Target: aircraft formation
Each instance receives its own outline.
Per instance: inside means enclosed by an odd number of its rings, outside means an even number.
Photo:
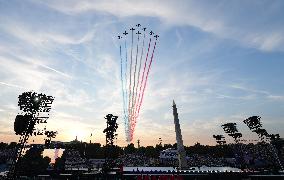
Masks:
[[[141,106],[142,106],[146,88],[150,70],[154,59],[154,55],[159,36],[152,31],[148,32],[146,27],[142,27],[141,24],[136,24],[135,28],[133,27],[126,30],[122,33],[118,35],[120,60],[120,69],[121,87],[123,103],[123,116],[125,125],[126,141],[130,143],[133,139],[136,124],[140,114]]]

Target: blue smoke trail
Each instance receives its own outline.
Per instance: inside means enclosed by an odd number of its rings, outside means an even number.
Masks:
[[[123,73],[123,62],[122,55],[121,44],[120,46],[120,57],[121,63],[120,61],[121,67],[120,75],[121,77],[121,87],[122,91],[123,103],[123,108],[124,118],[125,120],[126,113],[125,98],[124,82]],[[126,121],[125,122],[125,126],[127,126]]]
[[[130,134],[129,129],[131,128],[129,128],[128,111],[128,107],[127,105],[128,99],[127,82],[127,71],[128,59],[128,55],[126,39],[125,40],[125,47],[124,45],[125,51],[125,69],[124,73],[125,81],[124,86],[125,84],[124,89],[124,98],[125,108],[124,106],[125,111],[124,115],[125,127],[125,132],[127,141],[129,141]]]

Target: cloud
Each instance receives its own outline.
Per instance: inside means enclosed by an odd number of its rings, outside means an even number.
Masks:
[[[222,49],[227,44],[232,45],[232,41],[249,48],[256,48],[262,51],[283,51],[282,25],[276,28],[277,19],[272,21],[274,16],[270,6],[266,6],[265,13],[271,13],[265,21],[271,21],[271,27],[267,27],[263,20],[266,15],[260,14],[260,11],[252,12],[247,3],[242,8],[239,3],[228,4],[224,1],[219,1],[212,4],[194,1],[91,1],[86,0],[78,1],[35,1],[31,1],[21,5],[30,9],[36,6],[37,10],[32,12],[32,17],[24,16],[26,12],[22,10],[1,16],[0,29],[1,36],[0,55],[1,66],[0,73],[0,83],[1,89],[0,96],[10,103],[12,97],[14,103],[21,90],[33,90],[55,96],[54,111],[51,115],[50,127],[59,128],[61,135],[59,137],[65,140],[70,136],[74,139],[72,130],[84,131],[88,132],[95,129],[99,138],[104,136],[103,131],[105,123],[104,116],[110,112],[119,116],[119,143],[125,142],[124,132],[119,64],[118,45],[114,36],[123,24],[132,24],[139,20],[141,24],[149,24],[161,32],[161,39],[159,47],[173,47],[166,49],[157,49],[157,59],[153,63],[145,93],[145,97],[136,129],[137,135],[144,142],[156,143],[159,137],[170,143],[175,142],[171,107],[173,98],[177,102],[182,124],[184,124],[185,140],[187,144],[193,143],[192,136],[196,139],[203,138],[203,142],[211,136],[207,134],[208,130],[219,130],[214,126],[220,122],[211,117],[227,118],[231,116],[230,107],[221,112],[224,104],[249,103],[243,100],[257,100],[265,98],[272,101],[283,101],[283,97],[266,90],[262,90],[241,84],[223,85],[228,68],[234,69],[227,62],[213,70],[217,58],[224,59]],[[16,112],[18,108],[10,109],[5,106],[0,106],[1,117],[0,124],[4,121],[8,113]],[[241,111],[245,109],[238,108],[231,111]],[[221,117],[218,113],[223,113],[228,115]],[[47,21],[39,22],[38,17]],[[196,129],[203,134],[197,134]],[[39,11],[45,12],[43,16]],[[241,48],[235,48],[239,52]],[[229,61],[234,61],[234,57]]]
[[[63,45],[70,44],[72,45],[81,44],[91,41],[93,39],[96,32],[96,28],[92,28],[92,29],[87,31],[85,34],[81,35],[76,34],[74,35],[63,33],[59,31],[53,31],[44,29],[37,29],[36,32],[33,28],[33,25],[28,26],[20,22],[15,23],[9,22],[4,22],[6,23],[2,23],[2,28],[0,28],[6,32],[6,33],[11,35],[20,40],[27,42],[32,45],[37,47],[39,46],[42,48],[46,46],[50,46],[54,45],[54,43]]]
[[[180,47],[181,43],[182,43],[183,39],[179,31],[177,30],[176,29],[175,33],[177,40],[177,45],[175,46]]]
[[[3,136],[9,135],[13,135],[15,134],[10,131],[0,131],[0,134],[5,135]]]
[[[254,33],[256,34],[251,34],[246,37],[246,39],[248,39],[252,45],[253,46],[255,46],[264,51],[271,51],[278,50],[283,51],[284,49],[284,43],[283,32],[271,32],[273,33],[262,34]]]
[[[260,90],[249,88],[238,84],[234,84],[229,87],[233,88],[245,91],[256,93],[265,94],[265,95],[270,94],[266,91]]]
[[[274,95],[268,95],[268,98],[273,99],[271,100],[284,101],[284,96]]]
[[[284,100],[284,96],[282,95],[276,95],[268,91],[255,89],[253,88],[248,88],[248,87],[237,84],[234,84],[229,87],[240,90],[251,93],[253,93],[253,94],[246,96],[246,97],[250,99],[253,98],[253,95],[258,95],[260,94],[269,99],[273,100],[282,101]]]
[[[156,17],[169,26],[177,25],[184,26],[191,26],[196,27],[205,32],[211,33],[219,37],[227,39],[232,39],[242,44],[247,47],[252,47],[264,51],[284,51],[283,26],[280,28],[265,27],[252,29],[248,24],[254,25],[257,27],[263,25],[266,21],[268,16],[270,19],[270,26],[274,26],[277,27],[280,19],[274,16],[281,8],[275,8],[278,2],[270,3],[267,2],[259,3],[252,1],[244,3],[232,3],[220,1],[214,4],[208,5],[202,1],[128,1],[93,1],[85,0],[83,1],[41,1],[41,3],[60,12],[73,16],[85,13],[96,12],[108,13],[119,18],[139,16],[148,17]],[[260,10],[265,7],[266,14]],[[242,21],[239,21],[238,17],[243,17]],[[253,18],[245,18],[248,15]],[[235,9],[241,9],[240,11],[236,11]],[[259,10],[255,11],[258,6]],[[262,18],[264,22],[260,22]]]
[[[59,128],[61,134],[64,140],[70,135],[70,131],[76,129],[75,125],[79,126],[81,131],[89,130],[94,127],[93,122],[96,122],[96,131],[103,129],[104,122],[99,123],[107,113],[120,111],[121,107],[119,103],[112,102],[121,102],[116,99],[120,99],[119,89],[113,87],[119,87],[118,82],[119,84],[115,59],[112,55],[99,53],[94,57],[92,53],[89,57],[88,61],[76,55],[71,47],[75,46],[82,48],[93,39],[98,26],[98,24],[93,25],[96,28],[88,30],[85,35],[76,39],[66,33],[48,32],[43,28],[40,28],[35,32],[31,30],[32,24],[24,24],[18,23],[7,23],[2,29],[7,34],[11,35],[15,38],[17,43],[11,43],[9,46],[1,45],[0,51],[1,71],[0,69],[1,78],[0,85],[16,88],[23,88],[20,90],[33,90],[37,92],[42,92],[56,97],[52,107],[58,111],[51,116],[56,119],[50,121],[50,126],[54,128]],[[0,96],[8,94],[11,101],[11,96],[17,96],[20,91],[6,92],[2,88]],[[58,52],[76,59],[77,62],[68,62],[68,60],[63,59],[61,54],[57,54]],[[7,115],[8,111],[1,107],[1,112]],[[1,124],[5,120],[2,115],[0,119]],[[76,70],[88,71],[83,74]],[[69,114],[68,117],[62,115],[62,113]],[[71,63],[74,69],[68,68]],[[81,55],[83,54],[80,50],[77,54]],[[7,129],[12,129],[10,123]],[[79,61],[81,66],[76,66]],[[67,129],[65,124],[70,124]],[[102,24],[112,23],[108,21]],[[106,101],[106,97],[112,98]],[[90,88],[95,86],[96,90]],[[35,52],[34,46],[37,48]],[[17,111],[17,108],[12,111]]]

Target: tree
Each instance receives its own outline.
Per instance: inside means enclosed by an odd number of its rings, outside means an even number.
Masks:
[[[127,154],[132,154],[136,152],[136,149],[133,143],[131,143],[127,145],[124,149],[124,153]]]
[[[217,144],[222,145],[226,143],[225,138],[223,135],[213,135],[213,138],[215,138],[217,143]]]
[[[113,146],[114,142],[115,137],[116,139],[117,134],[115,134],[116,131],[118,127],[118,125],[116,121],[118,117],[119,116],[115,116],[111,114],[109,114],[104,118],[107,119],[107,128],[104,129],[103,133],[106,133],[106,144],[112,146]]]
[[[8,149],[12,149],[16,148],[17,144],[16,142],[11,142],[7,147]]]
[[[96,158],[100,159],[105,157],[104,156],[103,148],[102,148],[100,143],[92,143],[90,144],[86,144],[85,153],[86,158]]]
[[[268,136],[269,135],[265,129],[261,129],[262,125],[261,120],[260,122],[261,117],[259,116],[252,116],[248,118],[243,121],[249,128],[251,131],[257,133],[257,134],[261,140],[262,141],[264,141]]]
[[[0,142],[0,150],[3,150],[7,148],[8,144],[3,142]]]
[[[34,176],[45,172],[51,160],[49,157],[44,157],[42,156],[43,148],[33,147],[29,149],[24,156],[19,159],[18,169],[17,173],[20,175]]]
[[[164,149],[161,142],[160,141],[158,145],[157,143],[155,149],[156,151],[155,155],[156,153],[156,157],[158,157],[161,151]]]
[[[156,158],[157,157],[156,150],[153,146],[147,146],[145,149],[145,155],[148,157]]]
[[[220,126],[223,128],[224,132],[228,134],[229,136],[233,137],[235,142],[238,143],[240,139],[242,136],[242,134],[238,132],[236,125],[236,123],[227,123]]]
[[[109,115],[106,115],[105,119],[107,119],[107,126],[103,131],[106,135],[106,141],[105,152],[105,156],[106,162],[105,162],[103,170],[105,173],[114,166],[114,159],[116,155],[113,152],[113,151],[115,148],[114,143],[114,139],[116,139],[118,134],[116,134],[116,131],[118,127],[117,120],[118,116],[115,116],[111,114],[107,114]]]
[[[251,130],[257,129],[261,127],[262,127],[262,125],[260,121],[261,117],[259,116],[252,116],[248,118],[243,121],[249,128]]]
[[[169,144],[164,144],[164,149],[173,148],[174,148],[173,145]]]
[[[67,151],[66,150],[64,151],[63,152],[62,156],[55,159],[54,169],[61,171],[63,171],[65,168],[66,154]]]
[[[262,141],[264,141],[269,135],[265,129],[258,128],[253,130],[252,131],[256,133],[257,133],[257,134],[261,140]]]
[[[19,108],[22,112],[16,116],[14,123],[14,128],[15,134],[21,136],[19,142],[16,146],[13,156],[12,162],[9,169],[8,176],[7,174],[8,179],[14,179],[18,177],[16,177],[17,171],[17,167],[19,167],[18,162],[21,159],[23,150],[30,136],[43,135],[45,130],[36,132],[35,125],[42,123],[47,123],[48,116],[51,109],[51,105],[55,97],[50,96],[46,96],[45,94],[33,92],[25,92],[18,96],[18,104]],[[56,137],[51,134],[48,134],[52,136],[48,137],[50,143],[51,137]]]

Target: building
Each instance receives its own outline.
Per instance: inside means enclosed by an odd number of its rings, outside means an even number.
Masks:
[[[175,102],[174,100],[173,103],[173,112],[175,128],[176,135],[177,147],[178,154],[179,166],[180,169],[186,169],[187,167],[186,153],[184,147],[182,137],[179,121],[177,109]]]

